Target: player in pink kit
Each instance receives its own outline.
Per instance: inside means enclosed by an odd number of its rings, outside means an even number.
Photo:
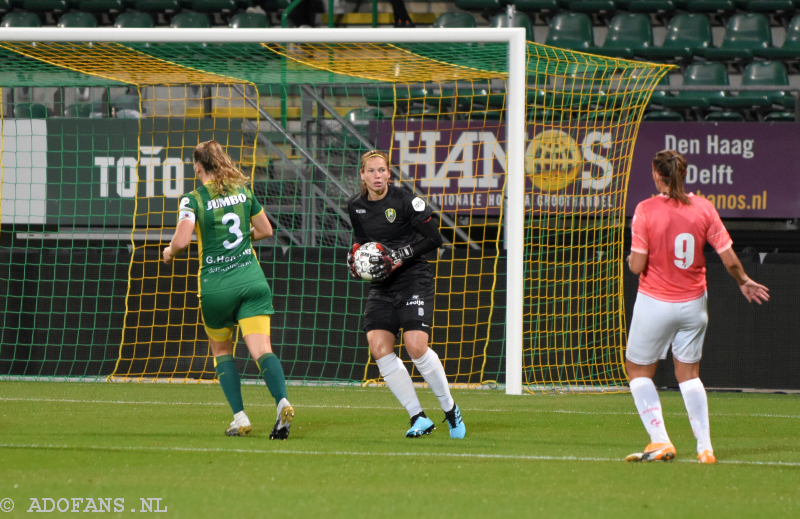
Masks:
[[[639,275],[639,286],[629,333],[626,355],[626,367],[635,404],[651,441],[644,451],[629,455],[625,461],[673,460],[676,451],[666,432],[660,400],[652,379],[659,359],[665,358],[668,348],[672,347],[676,375],[697,444],[698,460],[702,463],[712,463],[716,461],[710,439],[707,396],[699,375],[699,363],[708,321],[704,249],[706,241],[713,247],[749,302],[760,303],[769,299],[768,288],[749,279],[732,247],[732,241],[713,205],[705,199],[684,191],[683,181],[686,175],[687,163],[682,155],[672,150],[663,150],[654,155],[652,176],[659,195],[638,204],[633,218],[631,254],[626,258],[631,272]]]

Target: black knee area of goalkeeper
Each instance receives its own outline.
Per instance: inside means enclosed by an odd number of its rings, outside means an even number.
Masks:
[[[413,331],[422,331],[430,336],[431,332],[431,326],[429,322],[418,320],[402,322],[402,327],[404,332]]]

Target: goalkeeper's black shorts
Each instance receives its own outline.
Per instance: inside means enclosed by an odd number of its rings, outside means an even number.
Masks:
[[[381,283],[372,283],[364,311],[363,328],[367,332],[371,330],[386,330],[396,335],[401,328],[405,331],[420,330],[430,334],[433,318],[435,291],[435,283],[430,265],[426,262],[420,261],[410,265],[397,272]]]

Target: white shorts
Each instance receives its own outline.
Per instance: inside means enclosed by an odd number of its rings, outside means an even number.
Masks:
[[[671,345],[674,357],[681,362],[689,364],[699,362],[702,356],[702,349],[708,321],[707,304],[707,293],[692,301],[676,303],[660,301],[641,293],[637,293],[627,344],[626,359],[638,365],[649,365],[665,358]]]

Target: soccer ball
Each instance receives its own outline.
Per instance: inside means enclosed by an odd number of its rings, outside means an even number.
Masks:
[[[377,264],[383,254],[375,242],[370,242],[361,246],[356,252],[354,256],[354,267],[357,273],[365,280],[372,280],[372,274],[370,273],[370,269]]]

